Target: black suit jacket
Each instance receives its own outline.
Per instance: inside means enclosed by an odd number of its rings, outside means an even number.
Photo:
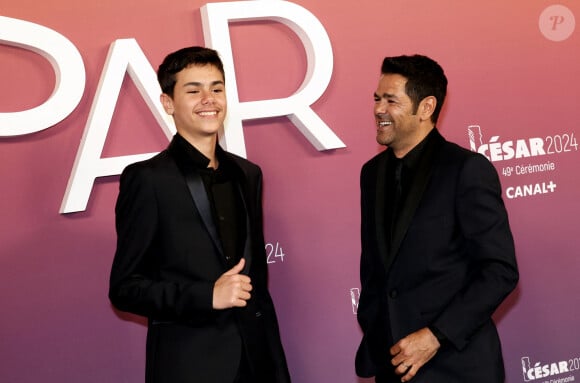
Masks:
[[[211,211],[210,203],[201,178],[184,149],[183,142],[177,143],[175,137],[168,148],[151,159],[130,165],[122,172],[116,210],[117,248],[111,272],[109,296],[115,308],[149,317],[146,357],[146,381],[152,383],[189,383],[193,382],[216,383],[232,382],[236,374],[243,347],[258,381],[271,382],[290,382],[273,304],[267,288],[267,266],[263,236],[261,198],[262,176],[259,167],[240,157],[221,151],[222,161],[229,161],[235,170],[237,183],[247,217],[247,233],[244,255],[246,266],[243,272],[251,277],[253,287],[252,296],[246,307],[223,310],[212,310],[213,287],[216,280],[231,267],[226,262]]]
[[[420,162],[394,229],[390,249],[384,238],[385,188],[385,174],[388,158],[386,151],[379,154],[364,165],[361,172],[362,249],[360,270],[361,292],[358,309],[358,319],[363,332],[363,338],[356,357],[356,371],[361,376],[372,376],[390,364],[389,348],[400,339],[426,326],[435,326],[447,339],[444,345],[413,379],[414,383],[489,383],[504,382],[504,371],[499,338],[491,317],[496,308],[515,287],[518,277],[514,246],[507,215],[501,196],[501,187],[496,171],[486,158],[448,142],[434,129],[420,158]],[[399,382],[400,378],[393,375],[392,382]]]

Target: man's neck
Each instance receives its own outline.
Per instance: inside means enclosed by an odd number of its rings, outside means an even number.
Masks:
[[[424,140],[435,127],[432,123],[428,125],[424,125],[422,129],[418,130],[409,142],[404,146],[400,148],[393,148],[394,153],[397,158],[402,158],[406,155],[415,147]]]

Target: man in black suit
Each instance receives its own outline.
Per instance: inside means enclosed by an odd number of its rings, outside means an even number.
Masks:
[[[433,60],[423,55],[385,57],[376,93],[374,111],[378,143],[389,148],[365,163],[361,172],[361,293],[358,309],[358,320],[364,334],[355,359],[357,375],[367,377],[375,376],[376,382],[459,383],[498,383],[504,381],[504,370],[499,337],[491,317],[496,308],[517,285],[518,275],[513,240],[501,194],[499,178],[492,164],[484,157],[446,141],[437,130],[436,124],[446,94],[447,80],[442,68]]]
[[[223,64],[215,50],[191,46],[169,54],[158,69],[158,77],[162,90],[161,101],[166,112],[174,118],[177,132],[168,148],[149,160],[130,165],[122,172],[116,210],[117,248],[111,271],[109,297],[115,308],[148,317],[148,329],[146,351],[146,383],[252,383],[256,382],[287,383],[290,379],[282,346],[274,306],[267,288],[267,266],[263,233],[261,196],[262,174],[259,167],[244,159],[224,151],[217,143],[218,130],[223,127],[227,109]]]

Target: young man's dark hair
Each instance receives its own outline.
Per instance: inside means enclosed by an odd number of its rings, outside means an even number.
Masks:
[[[194,46],[181,49],[168,55],[160,65],[157,72],[157,78],[163,92],[172,97],[176,80],[176,74],[191,65],[196,65],[200,66],[211,65],[216,67],[222,74],[225,82],[225,75],[222,62],[217,51],[204,47]]]

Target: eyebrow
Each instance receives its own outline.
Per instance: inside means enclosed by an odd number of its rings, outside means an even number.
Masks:
[[[201,82],[188,82],[183,85],[183,87],[192,86],[202,86],[205,84]],[[220,80],[215,80],[217,81],[212,81],[210,84],[210,86],[220,85],[224,85],[225,84],[224,81]]]
[[[381,95],[380,95],[375,92],[373,96],[375,97],[382,98],[397,98],[397,96],[393,94],[388,93],[384,93]]]

